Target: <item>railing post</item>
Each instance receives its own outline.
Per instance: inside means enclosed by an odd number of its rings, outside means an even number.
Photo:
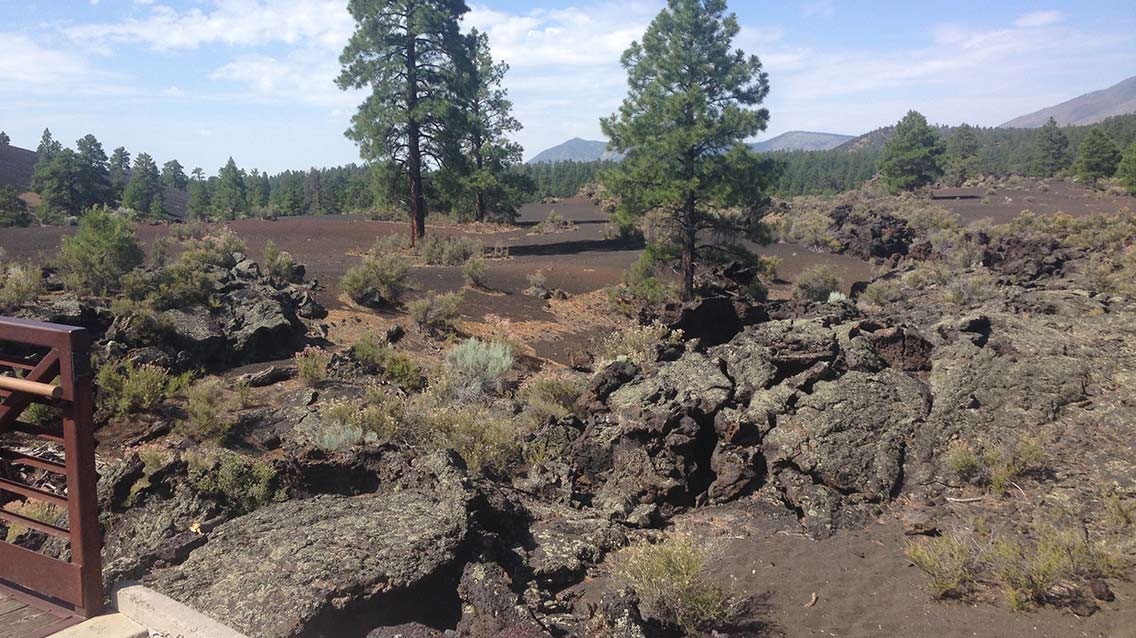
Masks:
[[[64,444],[66,457],[72,563],[80,569],[82,596],[80,614],[87,617],[95,616],[102,611],[104,594],[103,589],[101,552],[102,540],[98,517],[97,488],[98,479],[95,463],[95,448],[89,336],[86,330],[77,330],[67,333],[70,342],[61,348],[60,379],[70,400],[64,409]]]

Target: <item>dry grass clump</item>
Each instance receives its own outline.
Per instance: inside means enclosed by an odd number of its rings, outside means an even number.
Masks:
[[[794,283],[794,297],[802,300],[816,302],[827,302],[834,292],[840,292],[841,286],[841,278],[835,270],[828,266],[818,265],[803,271]]]
[[[190,387],[186,393],[186,411],[188,419],[178,426],[181,431],[201,440],[223,440],[236,423],[236,411],[246,406],[247,400],[243,395],[248,391],[239,388],[236,394],[229,391],[228,385],[223,379],[216,377],[209,377]]]
[[[8,502],[2,509],[13,514],[42,523],[51,524],[56,524],[65,512],[61,509],[52,504],[33,500]],[[30,529],[11,522],[7,528],[6,535],[4,539],[6,543],[13,543]]]
[[[658,321],[651,324],[634,326],[612,333],[600,343],[596,356],[597,368],[619,360],[628,360],[640,368],[647,368],[656,361],[658,348],[663,345],[675,345],[683,343],[682,331],[673,331]]]
[[[418,253],[427,265],[450,266],[462,266],[472,258],[482,256],[485,251],[484,246],[478,241],[463,237],[444,237],[436,235],[430,235],[421,241],[418,247]]]
[[[565,371],[542,371],[528,380],[518,391],[516,397],[521,406],[521,417],[530,427],[535,428],[551,420],[567,417],[574,412],[576,403],[587,387],[587,378],[583,375]]]
[[[685,535],[673,534],[658,543],[641,542],[622,550],[613,557],[613,576],[620,585],[632,588],[640,597],[645,609],[662,621],[675,625],[687,636],[698,636],[718,625],[729,621],[737,607],[736,602],[726,590],[713,582],[712,574],[707,565],[709,549]]]
[[[309,346],[295,355],[294,359],[300,379],[308,386],[315,386],[327,379],[329,366],[332,358],[331,354],[319,348]]]
[[[315,438],[315,446],[328,451],[340,451],[362,445],[374,445],[394,441],[401,437],[401,429],[406,421],[405,404],[400,398],[386,394],[382,388],[376,386],[368,389],[365,393],[362,401],[354,400],[337,400],[321,408],[321,424]]]
[[[956,441],[949,446],[946,456],[947,466],[957,479],[965,483],[984,487],[996,494],[1004,493],[1024,475],[1044,469],[1047,462],[1047,456],[1043,442],[1037,437],[1026,435],[1014,442],[996,446],[981,444],[974,446],[962,441]]]
[[[978,305],[993,298],[997,294],[996,279],[991,273],[983,269],[972,273],[956,277],[949,283],[943,291],[943,298],[945,302],[956,306],[964,307]]]
[[[0,258],[0,307],[14,307],[24,305],[33,301],[43,292],[44,288],[42,270],[31,265],[15,264],[4,266]]]
[[[462,272],[465,283],[470,286],[476,289],[488,289],[488,284],[487,276],[488,272],[488,266],[486,260],[482,257],[473,257],[464,264]]]
[[[970,592],[974,584],[976,574],[975,551],[971,542],[961,534],[956,533],[909,543],[904,551],[906,555],[924,574],[927,585],[934,598],[961,597]]]
[[[413,359],[406,355],[398,352],[373,334],[369,333],[359,339],[351,348],[351,354],[356,360],[370,368],[379,370],[382,377],[410,392],[421,390],[425,383],[425,376],[420,366]]]

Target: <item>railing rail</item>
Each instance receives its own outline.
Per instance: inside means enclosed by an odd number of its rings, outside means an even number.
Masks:
[[[36,520],[16,511],[0,508],[0,518],[7,523],[65,540],[69,545],[69,560],[62,560],[0,540],[0,584],[45,598],[48,602],[87,618],[101,612],[104,597],[101,570],[101,537],[98,520],[89,334],[82,328],[0,317],[0,505],[9,498],[48,503],[66,512],[66,522]],[[61,446],[64,460],[44,458],[31,451],[14,449],[11,432],[18,432]],[[19,417],[33,402],[57,407],[62,415],[62,428],[19,421]],[[16,467],[65,479],[64,490],[49,490],[20,481]]]

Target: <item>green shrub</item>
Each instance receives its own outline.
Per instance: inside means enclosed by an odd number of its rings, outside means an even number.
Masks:
[[[188,373],[173,377],[166,369],[150,364],[138,365],[128,360],[118,362],[107,362],[98,369],[96,380],[99,390],[99,403],[114,416],[122,416],[133,413],[153,410],[169,397],[181,392],[187,387],[190,377]]]
[[[220,500],[231,508],[236,515],[251,512],[268,503],[286,500],[287,489],[277,471],[271,463],[246,457],[226,450],[214,449],[203,452],[194,452],[186,455],[189,481],[197,490]]]
[[[235,412],[242,407],[243,401],[230,395],[225,381],[216,377],[210,377],[190,387],[186,394],[186,409],[188,421],[180,425],[180,429],[202,440],[223,440],[236,422]]]
[[[833,292],[839,292],[841,288],[841,278],[831,267],[820,265],[804,270],[794,283],[794,296],[799,299],[816,302],[826,302]]]
[[[484,289],[488,288],[487,281],[488,266],[484,258],[480,257],[476,257],[467,261],[463,267],[463,278],[469,286],[480,289]]]
[[[458,309],[464,298],[464,292],[436,293],[431,291],[424,296],[410,302],[407,306],[408,313],[419,327],[433,333],[449,332],[455,330],[459,315]]]
[[[315,445],[327,451],[340,451],[359,446],[379,444],[392,441],[400,436],[405,418],[403,403],[396,398],[387,396],[379,387],[368,390],[362,402],[355,400],[341,400],[330,403],[322,409],[320,430],[316,434]]]
[[[407,251],[411,248],[410,240],[405,234],[397,233],[398,234],[385,235],[378,238],[375,242],[370,252],[374,255],[378,256],[403,253]]]
[[[970,543],[959,534],[950,534],[935,538],[909,542],[904,553],[923,573],[934,598],[944,598],[950,596],[964,596],[972,589],[975,579],[974,553]]]
[[[484,253],[484,246],[478,241],[462,237],[443,237],[435,235],[431,235],[422,240],[417,250],[427,265],[454,266],[461,266],[474,257],[481,257]]]
[[[63,238],[57,262],[61,277],[68,288],[78,292],[96,295],[105,295],[117,290],[122,276],[143,263],[144,252],[129,221],[103,207],[93,209],[81,218],[77,232],[73,237]]]
[[[511,419],[494,413],[480,406],[445,406],[424,409],[416,412],[414,419],[415,433],[430,447],[456,450],[473,472],[502,471],[519,451],[517,433]]]
[[[411,358],[395,350],[372,334],[366,334],[352,346],[352,356],[358,361],[370,367],[381,369],[382,377],[410,392],[421,390],[425,383],[425,378],[421,367]]]
[[[361,264],[349,270],[341,280],[341,287],[355,302],[373,306],[397,304],[401,297],[408,287],[409,266],[403,259],[392,255],[377,255],[371,254],[364,257]]]
[[[0,187],[0,228],[7,227],[28,227],[34,218],[28,213],[26,203],[19,197],[19,193],[15,188],[8,186]]]
[[[899,285],[893,280],[880,279],[872,282],[863,290],[857,299],[859,303],[878,307],[902,299],[903,293]]]
[[[674,534],[656,544],[641,542],[619,552],[613,559],[613,576],[618,583],[632,588],[639,596],[645,608],[660,619],[679,626],[686,636],[698,636],[718,625],[728,623],[737,606],[727,591],[713,582],[713,575],[707,565],[708,551],[686,536]]]
[[[971,306],[980,304],[996,296],[997,281],[993,275],[985,271],[979,271],[968,275],[955,277],[947,286],[943,294],[944,301],[957,306]]]
[[[471,338],[450,350],[446,358],[447,364],[455,376],[456,389],[460,397],[468,400],[481,396],[490,391],[500,391],[503,378],[512,368],[515,362],[514,354],[511,346],[501,342],[487,343],[475,338]]]
[[[35,300],[44,291],[42,269],[29,265],[13,264],[5,267],[0,263],[0,274],[3,274],[3,278],[0,282],[0,306],[14,307],[27,304]]]
[[[330,354],[319,348],[308,346],[302,351],[293,356],[300,379],[308,386],[316,386],[328,377],[328,368],[332,358]]]
[[[575,230],[576,226],[574,222],[567,219],[555,211],[551,211],[546,218],[537,224],[534,229],[535,233],[546,234],[571,231]]]
[[[273,241],[269,240],[266,244],[265,249],[265,269],[267,274],[271,277],[282,282],[295,283],[301,283],[294,278],[295,268],[295,262],[291,254],[287,252],[281,251]]]

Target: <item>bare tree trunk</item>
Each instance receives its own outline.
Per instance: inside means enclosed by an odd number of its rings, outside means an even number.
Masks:
[[[682,236],[682,254],[683,288],[682,297],[683,301],[692,301],[695,296],[694,282],[695,266],[696,237],[697,231],[695,224],[695,201],[692,194],[687,196],[683,217],[683,221],[681,230]]]
[[[422,156],[420,143],[421,125],[413,114],[418,104],[417,62],[415,34],[410,33],[408,38],[406,63],[407,73],[407,103],[408,111],[411,115],[408,120],[408,167],[411,196],[411,242],[414,246],[418,239],[425,236],[425,200],[422,179]]]

